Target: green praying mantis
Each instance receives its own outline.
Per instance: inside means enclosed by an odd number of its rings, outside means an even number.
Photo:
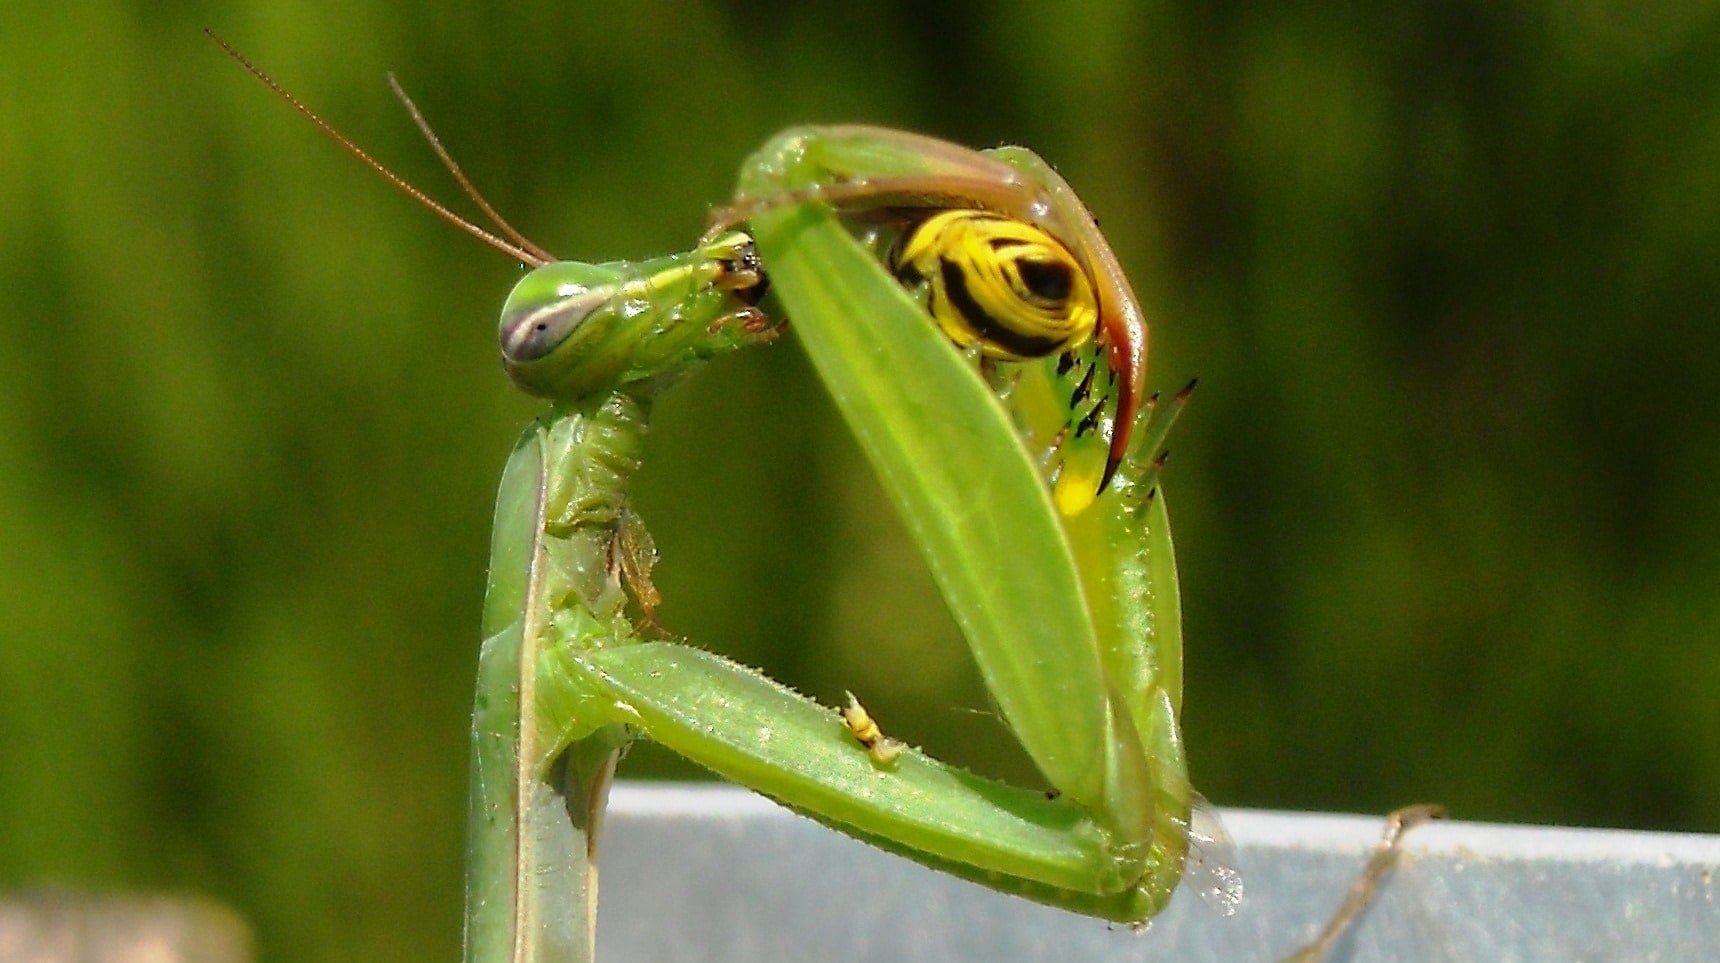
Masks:
[[[825,822],[904,855],[1007,891],[1113,920],[1142,921],[1160,910],[1183,872],[1191,801],[1177,728],[1180,669],[1175,573],[1163,500],[1150,498],[1152,464],[1116,447],[1117,430],[1092,412],[1119,402],[1092,387],[1132,377],[1098,370],[1106,351],[1058,344],[1054,356],[1010,362],[1008,403],[927,319],[926,310],[830,212],[797,204],[751,205],[831,178],[853,186],[864,162],[868,190],[898,190],[868,154],[905,166],[929,164],[925,140],[863,127],[790,132],[749,163],[740,201],[691,254],[635,265],[545,264],[519,283],[503,312],[503,359],[517,384],[556,399],[556,412],[529,430],[503,477],[475,737],[474,813],[474,866],[535,839],[545,819],[562,832],[571,798],[588,834],[617,748],[633,731]],[[647,567],[631,547],[625,494],[650,396],[685,366],[771,330],[752,302],[761,278],[754,261],[769,266],[771,283],[933,568],[1002,712],[1058,795],[983,780],[884,740],[873,728],[796,695],[749,670],[689,645],[644,639],[632,624],[627,589]],[[542,939],[559,939],[569,892],[592,891],[588,865],[576,881],[517,871],[546,861],[530,858],[476,871],[469,954],[518,939],[522,918],[540,921]],[[1096,439],[1038,464],[1022,433]],[[980,154],[950,152],[953,163],[1014,170]],[[953,184],[958,174],[929,165],[932,181]],[[728,223],[745,218],[758,253]],[[577,344],[586,333],[617,352]],[[572,868],[554,846],[549,865]],[[1103,467],[1081,471],[1083,455]]]
[[[238,61],[353,154],[445,219],[533,268],[509,294],[499,325],[504,367],[517,386],[552,403],[513,448],[498,493],[472,734],[466,960],[516,963],[589,960],[594,953],[597,837],[605,795],[623,746],[645,737],[846,834],[992,888],[1110,921],[1143,922],[1161,910],[1191,863],[1202,867],[1204,891],[1222,908],[1233,907],[1241,889],[1216,840],[1190,858],[1199,801],[1188,782],[1179,722],[1182,682],[1179,594],[1167,509],[1158,481],[1163,441],[1188,392],[1162,408],[1144,393],[1147,323],[1115,256],[1071,187],[1035,153],[1014,146],[980,152],[909,133],[862,126],[789,129],[743,164],[737,194],[691,252],[639,262],[560,262],[508,225],[474,190],[399,87],[395,89],[448,168],[500,234],[460,218],[395,176],[216,37]],[[654,547],[628,499],[654,397],[708,358],[775,339],[787,317],[913,535],[965,637],[998,710],[1053,791],[1003,785],[940,762],[887,736],[851,694],[846,709],[826,708],[744,667],[655,630]]]

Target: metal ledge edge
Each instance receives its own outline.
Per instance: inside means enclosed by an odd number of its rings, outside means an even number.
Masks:
[[[1247,893],[1236,914],[1214,913],[1187,885],[1145,930],[1116,926],[990,891],[860,844],[742,789],[718,784],[620,783],[612,794],[602,842],[599,958],[607,963],[741,961],[1272,961],[1310,941],[1342,899],[1383,830],[1382,817],[1221,809]],[[1331,957],[1332,963],[1515,961],[1720,961],[1720,836],[1442,822],[1412,829],[1400,867]]]

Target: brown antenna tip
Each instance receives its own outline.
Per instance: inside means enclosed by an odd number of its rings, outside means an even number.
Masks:
[[[555,259],[535,244],[516,244],[485,230],[442,205],[392,171],[335,128],[242,54],[231,44],[207,26],[203,32],[230,57],[294,109],[311,121],[316,127],[344,150],[408,196],[450,224],[511,257],[535,267],[541,266]]]

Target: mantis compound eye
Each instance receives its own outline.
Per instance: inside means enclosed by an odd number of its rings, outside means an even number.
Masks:
[[[583,324],[610,301],[614,294],[611,276],[581,276],[606,274],[589,265],[564,262],[549,265],[531,272],[517,284],[504,306],[500,324],[501,349],[505,365],[529,365],[548,357],[575,335]]]
[[[892,269],[903,283],[925,290],[927,310],[949,338],[962,347],[977,345],[986,356],[1016,361],[1040,358],[1080,346],[1094,334],[1098,316],[1097,301],[1087,271],[1064,244],[1045,232],[1025,222],[978,210],[948,210],[934,215],[904,233],[889,256]]]
[[[502,363],[510,378],[526,392],[554,398],[608,376],[625,364],[624,352],[612,350],[618,328],[626,318],[625,299],[618,296],[625,279],[610,266],[571,262],[553,262],[531,271],[517,283],[503,307],[499,329]]]

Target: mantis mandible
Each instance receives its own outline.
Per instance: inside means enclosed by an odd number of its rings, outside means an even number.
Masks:
[[[467,961],[586,961],[594,954],[597,826],[620,749],[632,738],[650,738],[720,774],[861,840],[1002,891],[1111,921],[1144,922],[1166,905],[1189,859],[1193,808],[1178,722],[1182,676],[1178,585],[1165,501],[1158,487],[1162,442],[1187,393],[1159,412],[1144,394],[1146,320],[1097,224],[1059,174],[1023,147],[981,151],[878,127],[794,128],[771,140],[742,167],[738,193],[688,254],[598,265],[558,261],[509,226],[471,187],[408,99],[401,97],[445,163],[501,235],[460,218],[393,175],[218,38],[229,53],[346,149],[442,217],[533,268],[507,298],[499,327],[504,367],[518,387],[551,401],[550,411],[526,429],[504,470],[497,503],[473,723],[466,938]],[[1053,791],[1011,787],[946,765],[885,735],[851,694],[846,710],[829,709],[723,657],[654,634],[653,547],[628,498],[654,396],[708,358],[775,338],[774,305],[786,314],[906,522],[965,636],[995,703]],[[1231,906],[1239,892],[1221,864],[1216,899]]]

